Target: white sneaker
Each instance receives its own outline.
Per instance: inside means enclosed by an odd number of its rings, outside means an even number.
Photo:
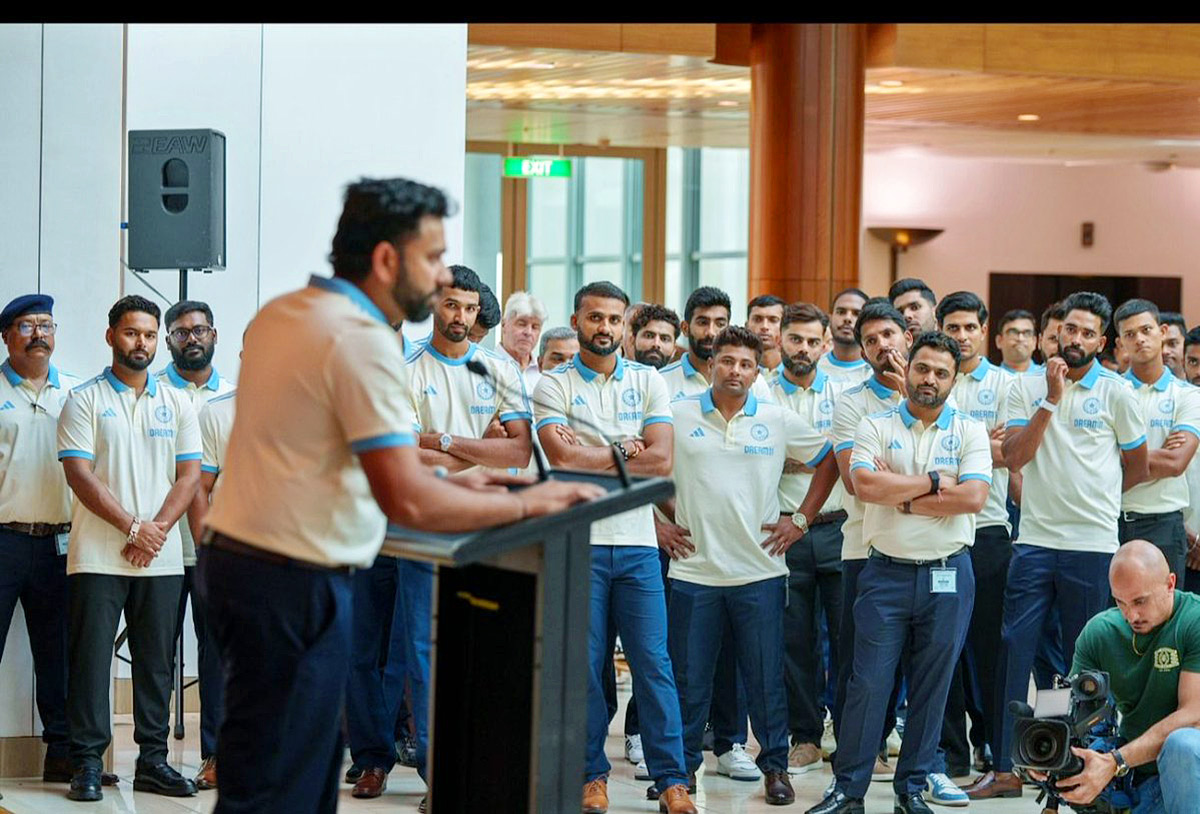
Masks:
[[[929,801],[936,804],[947,806],[967,806],[969,802],[968,795],[944,773],[930,773],[927,778],[930,795]]]
[[[644,781],[653,780],[649,772],[646,761],[643,759],[636,764],[635,772],[634,776],[635,780]]]
[[[902,743],[902,737],[896,729],[893,729],[886,739],[887,751],[889,757],[895,757],[900,754]]]
[[[823,760],[828,761],[833,753],[836,749],[836,739],[834,735],[833,724],[831,717],[827,717],[824,723],[823,733],[820,746]]]
[[[635,765],[641,763],[644,757],[641,737],[639,733],[638,735],[625,736],[625,757],[627,761]]]
[[[717,770],[718,774],[730,777],[731,779],[745,781],[756,781],[762,778],[761,772],[742,744],[733,744],[731,749],[718,757],[718,765]]]

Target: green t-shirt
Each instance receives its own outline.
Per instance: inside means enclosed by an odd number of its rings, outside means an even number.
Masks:
[[[1150,633],[1136,635],[1136,646],[1133,632],[1118,608],[1111,608],[1093,617],[1087,624],[1077,640],[1071,676],[1084,669],[1108,672],[1111,690],[1121,717],[1120,733],[1127,740],[1132,740],[1178,709],[1178,687],[1180,670],[1200,673],[1200,596],[1176,589],[1172,617]],[[1149,763],[1139,768],[1139,775],[1156,773],[1155,763]]]

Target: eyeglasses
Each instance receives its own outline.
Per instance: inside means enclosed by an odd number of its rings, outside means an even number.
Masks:
[[[50,336],[54,335],[56,330],[56,323],[49,321],[34,322],[30,321],[19,321],[14,326],[19,334],[24,337],[28,337],[32,335],[35,329],[39,330],[43,335]]]
[[[205,325],[197,325],[190,329],[184,328],[179,328],[170,332],[170,337],[177,343],[185,342],[190,336],[202,341],[211,336],[214,330],[212,327]]]
[[[1004,333],[1009,336],[1020,339],[1033,339],[1035,332],[1031,330],[1011,329],[1006,329]]]

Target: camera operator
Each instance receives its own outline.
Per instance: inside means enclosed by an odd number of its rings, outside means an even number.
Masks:
[[[1120,733],[1126,744],[1108,754],[1075,747],[1071,750],[1085,762],[1080,774],[1057,781],[1064,801],[1082,805],[1093,802],[1113,779],[1133,770],[1139,801],[1132,814],[1178,814],[1195,811],[1200,795],[1200,705],[1200,596],[1175,590],[1176,579],[1160,549],[1145,540],[1134,540],[1123,545],[1110,561],[1109,582],[1117,607],[1099,613],[1089,621],[1077,640],[1071,676],[1085,670],[1108,672],[1111,692],[1121,716]]]

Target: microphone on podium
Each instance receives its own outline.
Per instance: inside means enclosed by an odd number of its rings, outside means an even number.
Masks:
[[[469,371],[489,381],[506,396],[515,391],[494,377],[484,363],[472,357],[466,362],[466,366]],[[623,457],[614,443],[610,448],[622,488],[627,489],[631,486]],[[535,448],[533,455],[536,461],[539,474],[539,481],[546,481],[549,477],[549,472]],[[602,437],[606,435],[602,429],[589,420],[579,417],[572,418],[585,427],[592,430]],[[526,394],[521,394],[532,404],[544,407],[549,406],[532,398]]]

